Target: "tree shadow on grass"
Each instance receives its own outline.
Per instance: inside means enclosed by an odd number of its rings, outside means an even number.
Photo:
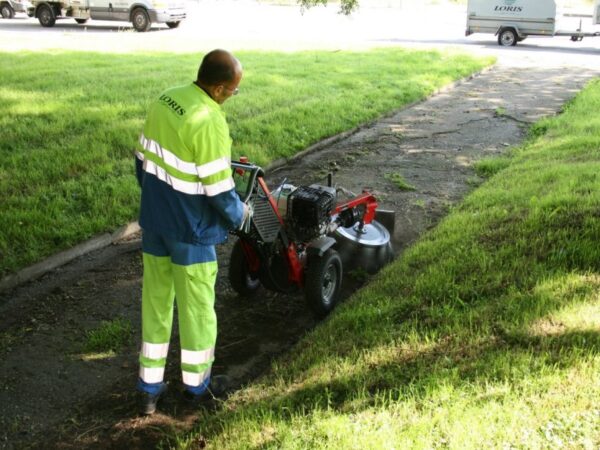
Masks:
[[[323,340],[327,332],[327,324],[318,328],[296,347],[297,353],[285,356],[278,364],[279,368],[293,365],[258,382],[258,390],[243,396],[248,400],[232,399],[233,403],[218,411],[203,412],[194,438],[209,442],[224,429],[235,429],[235,423],[242,417],[270,417],[271,423],[291,423],[299,417],[318,411],[330,411],[341,414],[356,414],[381,404],[382,400],[396,403],[410,398],[418,404],[427,402],[440,386],[450,386],[455,390],[472,391],[474,386],[509,383],[517,390],[522,379],[534,380],[576,367],[580,362],[600,356],[600,332],[595,325],[578,323],[574,325],[564,324],[554,317],[564,308],[576,309],[591,304],[590,297],[600,291],[600,281],[595,275],[585,274],[547,279],[529,293],[510,302],[500,299],[496,302],[482,302],[459,306],[460,312],[447,320],[437,314],[432,315],[429,307],[416,308],[408,303],[392,305],[388,311],[370,307],[371,317],[363,317],[359,327],[386,327],[381,321],[382,316],[393,317],[398,323],[409,322],[414,326],[408,333],[396,335],[392,341],[386,332],[378,339],[376,332],[368,339],[350,348],[330,346]],[[350,334],[357,328],[356,317],[348,313],[333,318],[338,334],[344,329]],[[271,385],[276,377],[292,377],[281,395]],[[411,332],[424,338],[422,346],[409,344]],[[357,361],[356,370],[346,369],[354,357]],[[325,350],[313,352],[319,342],[325,343]],[[376,356],[372,363],[365,362],[367,354]],[[253,448],[268,448],[269,441]],[[276,433],[270,444],[277,444]]]
[[[290,425],[299,417],[319,411],[325,411],[342,414],[357,414],[386,402],[401,402],[407,398],[414,399],[418,404],[425,403],[438,386],[451,386],[455,390],[469,390],[475,385],[512,382],[523,376],[534,378],[550,371],[568,370],[581,355],[583,342],[587,356],[594,357],[600,355],[600,331],[574,331],[551,337],[517,336],[493,337],[475,347],[462,347],[451,339],[447,339],[429,349],[408,356],[399,351],[397,358],[347,376],[334,377],[326,382],[304,383],[301,387],[283,395],[276,394],[261,398],[260,402],[242,404],[242,413],[236,408],[218,412],[204,411],[205,415],[217,414],[215,420],[210,420],[210,427],[206,428],[201,419],[192,438],[195,442],[210,442],[213,436],[235,424],[241,416],[263,413],[268,417],[271,424],[286,423]],[[279,444],[277,436],[274,432],[265,442],[247,448],[260,449]],[[531,360],[531,365],[523,367],[510,365],[510,361]],[[485,403],[486,397],[479,396],[475,401]],[[494,400],[501,400],[497,397],[505,394],[495,394]],[[500,365],[493,363],[501,359]]]

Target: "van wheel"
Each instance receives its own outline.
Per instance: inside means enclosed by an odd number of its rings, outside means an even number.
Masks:
[[[180,21],[177,21],[173,22],[166,22],[166,24],[169,28],[173,29],[178,27],[180,25]]]
[[[74,20],[79,24],[85,24],[88,20],[89,19],[85,19],[77,18]]]
[[[2,4],[1,10],[1,14],[4,19],[11,19],[13,18],[15,13],[13,8],[8,4]]]
[[[502,46],[514,46],[517,44],[518,38],[517,34],[515,30],[511,28],[506,28],[501,31],[498,36],[498,44]]]
[[[148,31],[151,27],[151,22],[148,14],[146,10],[142,8],[136,8],[133,12],[131,17],[133,26],[136,31],[140,32],[144,32]]]
[[[37,12],[37,16],[40,24],[44,27],[51,27],[55,25],[56,20],[53,12],[48,5],[41,5]]]

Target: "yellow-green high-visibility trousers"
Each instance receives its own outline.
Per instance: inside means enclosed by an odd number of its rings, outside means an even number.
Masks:
[[[144,252],[143,257],[144,270],[142,296],[142,345],[140,355],[140,379],[147,384],[161,383],[163,379],[171,334],[175,299],[177,305],[181,351],[181,369],[184,384],[191,388],[209,385],[217,333],[217,320],[214,308],[215,296],[214,288],[217,274],[217,262],[213,261],[184,265],[173,263],[171,256],[157,256]]]

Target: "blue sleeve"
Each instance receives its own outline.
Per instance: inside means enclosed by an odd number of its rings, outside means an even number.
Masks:
[[[229,229],[238,229],[241,225],[243,218],[244,209],[243,208],[243,204],[234,188],[230,190],[219,194],[215,196],[208,197],[209,202],[213,208],[217,210]]]

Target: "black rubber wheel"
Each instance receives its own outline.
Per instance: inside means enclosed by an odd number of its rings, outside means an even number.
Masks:
[[[146,10],[142,8],[136,8],[133,12],[131,18],[132,24],[135,30],[139,32],[145,32],[151,29],[151,22],[148,14]]]
[[[502,46],[515,46],[518,41],[518,36],[515,30],[511,28],[506,28],[501,31],[498,36],[498,44]]]
[[[166,22],[166,24],[169,28],[174,29],[174,28],[178,28],[180,24],[180,21],[176,21],[174,22]]]
[[[255,296],[260,286],[260,281],[257,273],[251,273],[249,267],[240,239],[238,240],[233,247],[230,259],[228,275],[231,285],[236,292],[241,296],[250,298]]]
[[[309,307],[317,317],[322,318],[331,312],[337,304],[341,286],[342,276],[342,262],[338,252],[330,248],[321,257],[317,256],[311,256],[308,261],[308,265],[305,274],[305,299]]]
[[[76,18],[75,21],[79,24],[83,24],[87,23],[88,19]]]
[[[53,12],[48,5],[42,5],[38,8],[37,15],[40,24],[44,27],[51,27],[55,25],[56,20]]]
[[[14,9],[8,4],[3,4],[0,9],[1,15],[4,19],[11,19],[14,17],[15,13]]]

